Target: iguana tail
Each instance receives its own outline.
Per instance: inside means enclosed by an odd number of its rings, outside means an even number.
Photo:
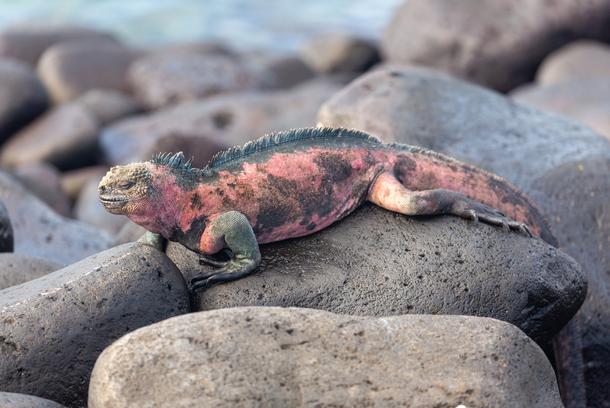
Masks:
[[[395,153],[393,171],[393,175],[407,190],[420,192],[437,189],[444,189],[460,193],[471,199],[484,204],[501,212],[511,219],[527,225],[533,233],[552,245],[557,246],[557,242],[539,208],[523,193],[510,183],[498,176],[471,165],[461,162],[438,153],[407,145],[390,145]]]

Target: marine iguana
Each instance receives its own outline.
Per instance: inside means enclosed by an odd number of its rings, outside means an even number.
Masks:
[[[211,273],[195,277],[190,283],[193,290],[215,283],[238,279],[253,272],[260,262],[259,244],[304,236],[321,230],[346,216],[367,200],[385,209],[407,215],[425,215],[448,214],[524,232],[533,233],[552,243],[553,238],[540,213],[530,200],[505,180],[475,167],[422,148],[398,144],[385,144],[363,132],[339,128],[305,128],[270,134],[240,147],[234,147],[215,155],[204,169],[193,168],[182,153],[158,155],[150,161],[113,167],[99,184],[100,201],[110,213],[125,215],[151,232],[180,243],[203,256],[203,261],[218,268]],[[223,262],[207,256],[228,248],[232,254],[229,260]]]

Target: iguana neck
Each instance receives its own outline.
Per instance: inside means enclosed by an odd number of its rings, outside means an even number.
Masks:
[[[150,196],[142,206],[138,210],[128,216],[132,221],[140,225],[149,231],[160,234],[169,239],[180,226],[184,204],[188,199],[189,191],[173,177],[161,177],[154,180],[152,183]]]

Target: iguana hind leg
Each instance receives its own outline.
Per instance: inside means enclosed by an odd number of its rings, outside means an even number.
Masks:
[[[256,237],[248,220],[241,212],[231,211],[222,214],[212,220],[205,230],[200,241],[200,248],[202,253],[207,254],[217,253],[224,248],[230,249],[233,254],[232,258],[224,263],[218,262],[222,267],[212,273],[204,274],[191,279],[191,289],[195,290],[207,287],[215,283],[225,282],[235,280],[252,273],[260,263],[260,253]]]
[[[473,200],[458,192],[444,189],[437,189],[414,191],[407,189],[392,173],[386,172],[379,175],[369,190],[368,200],[383,208],[406,215],[431,215],[450,214],[476,221],[480,221],[506,229],[518,230],[531,235],[526,225],[510,219],[500,212],[480,202]]]

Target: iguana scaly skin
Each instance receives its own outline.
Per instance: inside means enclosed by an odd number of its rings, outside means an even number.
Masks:
[[[233,280],[251,273],[260,262],[259,244],[308,235],[325,228],[347,215],[367,200],[383,208],[407,215],[451,214],[529,233],[528,225],[533,233],[552,243],[553,239],[536,207],[512,185],[497,176],[437,153],[406,145],[386,144],[364,133],[352,130],[325,128],[306,128],[268,135],[248,144],[219,153],[202,169],[192,168],[182,154],[158,156],[151,161],[113,167],[101,182],[99,188],[100,200],[107,210],[115,214],[123,214],[150,231],[177,242],[202,255],[212,255],[228,247],[232,254],[230,261],[222,262],[204,257],[208,263],[221,268],[208,275],[196,277],[191,283],[194,289],[218,282]]]

